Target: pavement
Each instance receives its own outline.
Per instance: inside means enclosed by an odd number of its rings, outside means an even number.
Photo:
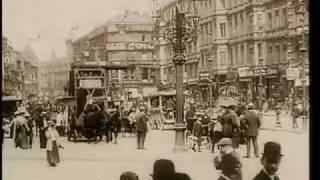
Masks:
[[[47,165],[46,158],[46,151],[39,148],[39,139],[35,140],[34,148],[30,150],[23,150],[14,148],[12,139],[5,139],[3,146],[3,167],[2,179],[7,180],[19,180],[23,179],[30,180],[54,180],[58,179],[79,180],[114,180],[119,179],[121,173],[127,171],[133,171],[139,175],[139,179],[146,180],[151,180],[151,175],[154,161],[161,158],[166,158],[172,160],[175,164],[177,171],[187,173],[194,180],[208,180],[217,179],[219,175],[219,171],[215,170],[213,163],[213,156],[208,149],[203,149],[203,152],[196,152],[188,151],[184,153],[173,153],[173,149],[175,136],[173,131],[160,131],[156,130],[148,133],[146,141],[146,150],[136,150],[136,137],[120,137],[118,144],[108,144],[101,142],[97,144],[93,143],[89,144],[84,142],[75,143],[66,141],[66,138],[62,138],[64,149],[60,151],[61,163],[56,167],[51,167]],[[280,179],[301,180],[309,179],[308,134],[306,133],[300,134],[283,131],[278,131],[260,130],[259,141],[260,152],[263,152],[263,144],[267,141],[273,140],[279,142],[282,146],[282,152],[284,155],[279,172]],[[261,169],[260,160],[256,158],[241,159],[243,166],[242,170],[243,172],[244,180],[253,178],[256,173]],[[245,146],[241,146],[239,152],[242,158],[245,154]]]
[[[292,127],[292,118],[290,114],[291,113],[287,113],[284,111],[281,112],[280,117],[281,127],[277,127],[276,124],[276,115],[275,111],[269,111],[267,112],[263,112],[262,117],[262,125],[261,129],[267,130],[278,131],[285,131],[295,133],[305,133],[305,131],[302,127],[302,118],[298,118],[297,120],[298,124],[299,127],[294,129]]]

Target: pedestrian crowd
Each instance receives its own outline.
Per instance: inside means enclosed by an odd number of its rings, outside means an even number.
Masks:
[[[238,154],[233,147],[232,139],[228,138],[223,138],[218,142],[219,154],[213,158],[213,162],[215,169],[220,171],[220,175],[217,180],[243,180],[242,164]],[[262,156],[260,160],[262,166],[260,171],[256,173],[257,174],[250,179],[254,180],[281,180],[277,174],[282,157],[280,144],[276,142],[271,141],[265,143],[263,152]],[[155,161],[153,168],[153,173],[150,175],[153,180],[191,180],[191,177],[186,173],[180,172],[176,172],[174,163],[170,160],[166,159],[160,159]],[[139,180],[139,176],[135,173],[130,171],[125,171],[120,176],[120,180]]]

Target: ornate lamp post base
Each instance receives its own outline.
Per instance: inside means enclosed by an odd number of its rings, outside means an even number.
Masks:
[[[176,130],[175,137],[175,145],[173,151],[174,153],[187,152],[187,149],[185,145],[185,133],[184,133],[186,128],[185,125],[186,124],[176,123],[175,126],[175,132]]]

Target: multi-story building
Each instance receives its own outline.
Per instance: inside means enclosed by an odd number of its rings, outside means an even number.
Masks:
[[[157,83],[159,79],[159,64],[154,57],[153,53],[154,49],[152,40],[153,26],[152,19],[149,14],[130,11],[125,11],[125,13],[117,15],[109,20],[106,24],[96,29],[82,37],[72,42],[72,48],[69,52],[73,53],[74,61],[106,61],[116,63],[126,63],[134,66],[134,69],[124,70],[110,70],[109,73],[110,80],[116,88],[121,88],[130,96],[134,98],[140,97],[151,92],[157,91]]]
[[[20,98],[27,99],[32,96],[34,96],[38,93],[37,67],[36,65],[37,59],[34,52],[33,53],[31,49],[27,50],[29,51],[19,52],[15,50],[8,44],[7,40],[4,36],[2,39],[3,72],[3,80],[2,78],[3,87],[2,91],[4,95],[11,95],[16,96]]]
[[[53,55],[52,55],[49,61],[44,61],[40,63],[39,64],[39,88],[41,97],[45,97],[50,100],[53,100],[58,97],[65,96],[67,95],[67,91],[69,80],[70,63],[66,60],[68,59],[64,57],[57,57]]]
[[[307,14],[303,8],[305,5],[305,0],[244,0],[240,1],[236,0],[209,0],[197,2],[198,11],[200,16],[197,38],[187,42],[185,52],[187,57],[185,67],[186,78],[184,82],[187,90],[199,92],[203,101],[207,101],[212,97],[217,97],[217,95],[238,95],[242,101],[253,101],[257,99],[259,90],[260,74],[262,78],[263,90],[262,95],[266,98],[277,98],[286,97],[294,92],[293,87],[299,85],[299,81],[300,77],[293,80],[291,76],[297,76],[295,72],[302,72],[292,70],[289,74],[287,69],[301,67],[301,54],[300,50],[302,37],[305,37],[304,44],[308,44],[307,31],[308,27]],[[156,49],[157,58],[164,64],[163,71],[163,80],[174,86],[175,78],[174,66],[172,63],[172,58],[174,54],[171,47],[172,45],[160,37]],[[164,6],[160,12],[161,22],[160,23],[161,29],[164,29],[166,24],[175,18],[175,9],[177,1],[173,1]],[[188,1],[180,1],[182,7],[189,6]],[[306,74],[308,74],[308,62],[306,62]],[[305,12],[305,18],[301,17]]]

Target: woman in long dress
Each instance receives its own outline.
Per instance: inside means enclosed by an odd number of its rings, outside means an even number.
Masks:
[[[55,166],[60,162],[59,151],[59,147],[63,147],[59,144],[59,135],[56,129],[53,121],[49,121],[48,124],[48,130],[46,131],[47,145],[47,160],[50,166]]]
[[[40,149],[45,149],[46,147],[46,143],[47,139],[45,133],[47,129],[47,114],[46,112],[42,112],[40,119],[41,118],[39,125],[39,133],[40,145]]]
[[[23,116],[27,113],[26,112],[20,111],[16,113],[17,115],[17,117],[13,119],[11,123],[14,125],[14,130],[13,137],[15,144],[16,149],[18,147],[19,147],[23,149],[28,149],[29,147],[27,132],[29,131],[26,118]]]

